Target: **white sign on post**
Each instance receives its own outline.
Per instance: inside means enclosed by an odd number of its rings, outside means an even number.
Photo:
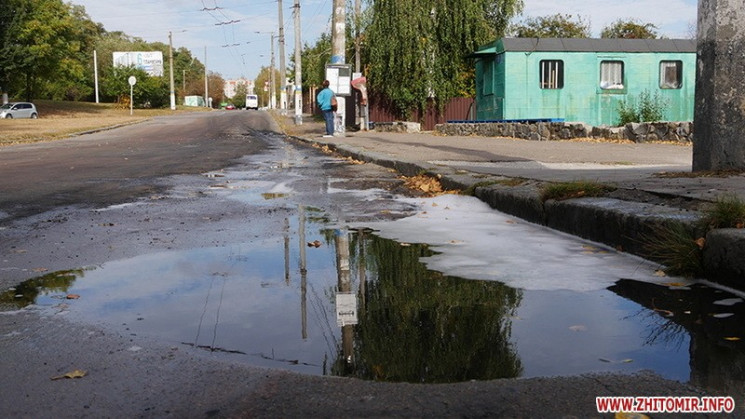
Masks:
[[[130,115],[133,115],[133,87],[136,83],[136,81],[137,81],[135,76],[130,76],[128,80],[128,82],[130,86]]]
[[[348,325],[354,325],[358,324],[357,307],[357,301],[355,293],[346,293],[338,292],[336,295],[336,303],[337,325],[340,327]]]

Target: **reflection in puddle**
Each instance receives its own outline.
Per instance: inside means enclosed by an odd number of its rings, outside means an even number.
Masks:
[[[458,278],[427,269],[421,260],[434,256],[428,245],[401,243],[380,237],[367,230],[330,230],[317,214],[310,218],[303,209],[293,219],[287,219],[279,237],[223,247],[163,252],[110,262],[96,268],[51,273],[26,282],[0,295],[0,308],[15,310],[30,304],[79,320],[123,328],[132,335],[153,335],[172,343],[191,346],[255,365],[285,368],[308,374],[353,376],[365,379],[414,382],[441,382],[577,374],[591,372],[652,370],[666,377],[740,395],[745,381],[743,350],[745,303],[733,295],[701,285],[655,284],[623,279],[607,289],[582,291],[562,290],[520,290],[499,282]],[[68,294],[80,295],[78,300],[59,301]]]

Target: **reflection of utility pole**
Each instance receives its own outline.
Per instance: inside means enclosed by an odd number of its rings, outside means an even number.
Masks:
[[[339,313],[339,299],[342,294],[350,294],[352,290],[351,287],[351,279],[349,259],[349,237],[346,229],[338,229],[335,233],[336,257],[337,263],[338,283],[337,306],[337,316]],[[350,368],[353,364],[353,324],[345,324],[341,326],[342,330],[342,353],[344,358],[345,366]]]
[[[290,228],[289,223],[289,219],[285,217],[284,222],[284,227],[283,231],[284,239],[284,255],[285,275],[285,279],[286,285],[290,286],[290,243],[289,232]]]
[[[299,235],[300,257],[301,290],[301,316],[302,338],[307,340],[307,271],[306,254],[305,231],[305,212],[304,208],[301,204],[299,207]]]
[[[359,286],[360,305],[358,313],[364,313],[365,311],[366,276],[365,231],[362,227],[358,231],[358,264]]]

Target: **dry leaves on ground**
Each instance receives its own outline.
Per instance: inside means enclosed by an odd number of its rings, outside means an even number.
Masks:
[[[446,194],[458,193],[456,191],[448,191],[444,190],[438,178],[425,175],[418,175],[413,177],[402,177],[407,188],[425,193],[428,196],[436,196]]]

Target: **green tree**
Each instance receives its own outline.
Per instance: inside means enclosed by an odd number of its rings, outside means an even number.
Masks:
[[[268,106],[270,99],[270,94],[269,87],[271,84],[271,72],[269,67],[262,67],[255,81],[255,92],[259,99],[260,106]],[[275,92],[275,98],[278,98],[280,90],[277,82],[279,79],[279,72],[277,68],[274,68],[274,76],[275,84],[274,88]]]
[[[502,34],[507,20],[520,11],[522,0],[477,0],[464,2],[460,0],[379,0],[372,2],[370,23],[365,32],[364,51],[367,74],[371,92],[390,101],[399,117],[405,118],[416,108],[425,109],[429,98],[434,100],[439,110],[453,97],[468,89],[464,81],[472,80],[461,75],[472,67],[466,56],[483,44]]]
[[[636,20],[624,20],[620,19],[605,27],[601,32],[601,38],[613,38],[636,39],[655,39],[659,38],[656,25],[649,23],[641,23]]]
[[[309,91],[311,87],[316,87],[320,86],[325,78],[325,67],[326,63],[330,62],[331,52],[331,38],[329,34],[323,33],[312,47],[305,43],[301,53],[303,74],[302,78],[304,91]]]
[[[248,86],[244,84],[238,84],[234,95],[231,99],[231,103],[237,107],[241,107],[245,106],[246,101],[246,97],[248,93]]]
[[[519,23],[510,26],[508,33],[512,36],[520,38],[589,38],[591,34],[589,24],[584,22],[581,16],[574,17],[572,14],[558,14],[540,17],[529,17]]]
[[[3,13],[0,19],[2,47],[0,49],[0,74],[3,74],[2,87],[15,96],[23,96],[29,101],[41,94],[51,98],[71,97],[76,98],[85,93],[70,86],[86,82],[86,63],[90,47],[101,28],[89,19],[82,8],[64,3],[60,0],[5,0]]]

